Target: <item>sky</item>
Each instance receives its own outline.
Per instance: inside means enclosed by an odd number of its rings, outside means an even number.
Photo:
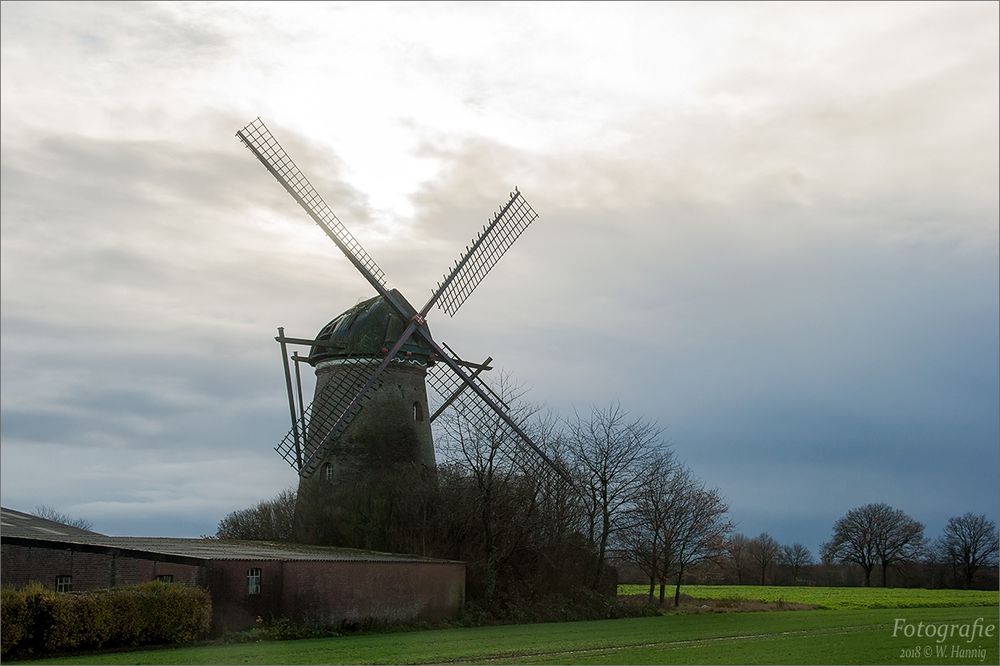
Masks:
[[[428,318],[436,337],[469,358],[492,356],[540,402],[565,417],[613,403],[659,424],[675,455],[726,498],[739,531],[819,548],[839,516],[866,502],[886,502],[907,512],[936,537],[949,517],[970,511],[998,518],[998,269],[1000,265],[998,7],[996,3],[295,4],[289,3],[2,3],[0,26],[0,497],[4,506],[29,511],[41,503],[90,521],[108,535],[212,535],[221,517],[295,485],[296,475],[271,449],[289,427],[275,328],[304,338],[373,291],[233,135],[261,116],[341,219],[409,299],[419,303],[515,185],[541,215],[452,320],[439,311]]]

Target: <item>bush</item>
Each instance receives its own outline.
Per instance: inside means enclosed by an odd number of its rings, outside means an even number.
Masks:
[[[2,589],[2,610],[3,624],[1,656],[5,659],[52,653],[154,644],[175,644],[191,642],[208,631],[211,617],[211,602],[208,593],[201,589],[171,583],[151,582],[134,586],[84,593],[59,594],[36,583],[20,589],[6,588]]]
[[[228,632],[223,639],[226,643],[240,643],[266,641],[293,640],[312,638],[327,638],[341,635],[332,626],[308,623],[304,624],[297,624],[285,618],[281,618],[266,622],[262,617],[258,617],[254,627],[243,631],[235,632]]]
[[[565,593],[548,593],[536,598],[526,598],[509,595],[489,609],[474,602],[466,602],[459,624],[463,626],[476,626],[499,623],[524,623],[557,622],[650,616],[659,615],[659,611],[646,604],[628,603],[586,588],[578,588]]]
[[[3,588],[2,593],[2,609],[0,613],[2,617],[2,648],[0,648],[0,657],[4,658],[8,657],[10,646],[16,646],[28,643],[30,634],[29,619],[31,615],[28,610],[28,596],[24,594],[15,594],[13,589]],[[32,587],[42,587],[34,583]]]

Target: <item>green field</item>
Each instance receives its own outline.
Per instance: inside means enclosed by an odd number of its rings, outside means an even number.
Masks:
[[[54,663],[151,664],[259,664],[466,663],[647,664],[689,663],[848,664],[999,663],[996,638],[978,638],[969,643],[957,638],[938,644],[931,640],[892,636],[897,617],[912,623],[970,623],[978,619],[997,636],[997,612],[980,607],[936,608],[839,610],[685,614],[629,619],[354,635],[324,639],[208,646],[96,655],[48,661]],[[955,648],[983,652],[952,653]]]
[[[696,599],[724,599],[774,602],[783,601],[788,603],[807,604],[826,609],[856,609],[975,606],[997,606],[1000,601],[1000,593],[993,591],[897,588],[818,587],[711,585],[686,585],[681,588],[682,593]],[[619,595],[647,595],[648,585],[619,585]],[[668,589],[668,595],[672,600],[673,587]]]

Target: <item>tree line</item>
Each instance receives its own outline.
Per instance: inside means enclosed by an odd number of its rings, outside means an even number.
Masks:
[[[675,458],[658,425],[615,404],[563,419],[523,400],[524,391],[502,376],[497,390],[510,407],[510,413],[552,460],[568,471],[573,484],[565,483],[527,452],[520,454],[508,428],[499,419],[471,422],[451,411],[435,421],[439,467],[433,473],[405,462],[377,467],[355,482],[349,494],[335,496],[336,514],[330,514],[330,497],[287,491],[273,499],[228,515],[218,524],[217,538],[287,540],[416,554],[467,561],[467,593],[491,608],[585,589],[613,595],[618,577],[614,564],[624,551],[648,572],[650,581],[659,584],[661,599],[668,583],[677,588],[688,569],[718,557],[733,524],[726,518],[728,507],[717,488],[709,488]],[[323,529],[334,518],[338,525],[337,531]]]
[[[915,563],[934,560],[938,577],[932,584],[974,585],[977,575],[996,565],[996,526],[982,516],[954,517],[939,540],[927,543],[921,524],[887,505],[868,505],[854,509],[835,523],[831,540],[823,545],[819,563],[802,543],[782,545],[765,533],[752,538],[735,532],[728,505],[718,489],[709,487],[675,456],[657,423],[633,415],[616,403],[564,418],[524,401],[524,391],[502,376],[497,388],[514,417],[548,456],[567,470],[574,483],[566,485],[529,454],[509,455],[519,445],[500,419],[471,423],[451,411],[434,421],[439,464],[433,471],[402,461],[372,467],[346,495],[297,495],[293,490],[223,518],[216,533],[218,538],[283,540],[416,554],[467,561],[467,595],[491,609],[587,589],[613,595],[617,580],[645,581],[650,602],[679,604],[682,582],[721,582],[781,584],[870,584],[875,570],[886,585],[892,576],[912,585]],[[926,571],[919,584],[928,584]]]
[[[832,539],[823,545],[821,556],[824,563],[837,562],[855,566],[861,570],[865,586],[871,586],[873,570],[878,570],[880,585],[887,586],[891,569],[905,573],[908,568],[910,582],[929,583],[943,583],[942,570],[950,570],[952,586],[968,588],[973,586],[979,573],[997,567],[998,537],[996,524],[982,514],[966,513],[949,519],[941,535],[935,541],[928,540],[924,533],[924,525],[901,510],[882,503],[873,503],[852,509],[834,524]]]
[[[995,588],[998,582],[998,534],[996,524],[983,514],[968,513],[950,518],[939,536],[932,540],[925,536],[923,525],[900,510],[883,503],[873,503],[854,508],[834,523],[830,540],[822,544],[818,560],[808,548],[800,543],[783,545],[765,532],[753,538],[737,532],[727,536],[721,556],[694,571],[687,582],[736,584],[866,586],[873,584],[916,587]],[[643,579],[644,571],[626,569],[624,574],[634,580]]]

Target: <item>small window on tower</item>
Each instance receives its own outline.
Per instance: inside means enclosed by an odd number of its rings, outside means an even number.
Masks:
[[[156,578],[159,582],[170,583],[174,582],[173,574],[167,574],[165,575],[158,575]]]
[[[68,575],[62,575],[60,576],[56,576],[56,591],[60,593],[67,593],[72,591],[72,577]]]
[[[329,463],[325,463],[323,466],[323,477],[327,482],[332,482],[334,477],[333,470],[333,466]]]
[[[415,421],[423,421],[423,411],[421,403],[415,402],[413,405],[413,417]]]
[[[261,587],[261,568],[250,568],[247,573],[248,593],[250,595],[259,595]]]

